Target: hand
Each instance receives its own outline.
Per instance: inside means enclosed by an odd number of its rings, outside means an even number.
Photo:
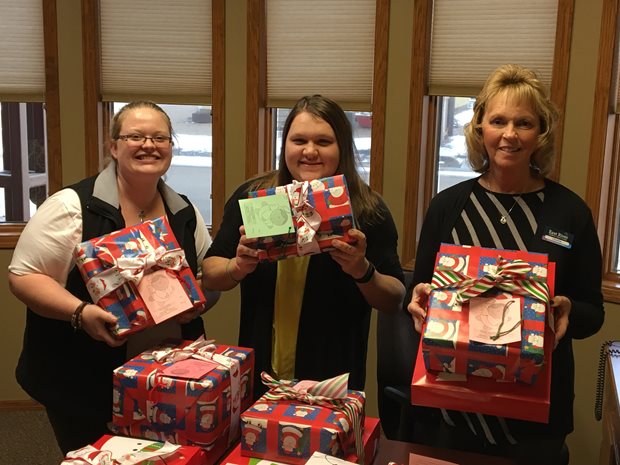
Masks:
[[[258,252],[253,245],[256,239],[247,238],[245,234],[245,228],[242,224],[239,229],[241,236],[236,251],[236,255],[228,265],[228,271],[236,281],[240,281],[248,274],[253,272],[256,268],[259,262],[258,256]]]
[[[426,283],[419,283],[414,287],[411,300],[407,307],[407,309],[411,315],[414,321],[414,325],[417,332],[421,333],[422,328],[426,315],[426,308],[428,304],[428,299],[430,294],[431,288],[430,284]]]
[[[96,305],[92,304],[88,304],[84,308],[81,315],[81,329],[85,331],[89,336],[98,341],[103,341],[111,347],[118,347],[126,342],[124,338],[119,338],[112,333],[112,329],[117,325],[117,318],[107,311]]]
[[[551,305],[554,310],[554,319],[555,341],[554,349],[558,344],[558,343],[565,335],[567,331],[569,323],[569,317],[572,306],[572,303],[570,299],[564,296],[555,296],[552,301]]]
[[[334,250],[329,252],[330,256],[339,264],[344,272],[356,279],[362,278],[368,269],[369,263],[365,257],[367,247],[365,234],[356,229],[350,229],[346,234],[355,241],[348,243],[338,239],[331,240]]]
[[[176,316],[175,319],[179,324],[186,324],[199,317],[205,312],[204,305],[200,305],[199,307],[193,308],[182,313]]]

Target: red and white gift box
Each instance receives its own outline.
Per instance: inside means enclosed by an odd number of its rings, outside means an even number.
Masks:
[[[411,404],[486,414],[546,423],[549,413],[551,359],[554,337],[551,326],[548,301],[553,294],[555,266],[542,254],[442,244],[438,255],[426,319],[416,361],[411,387]],[[498,346],[468,341],[469,305],[465,299],[461,304],[455,293],[462,292],[467,299],[481,291],[498,299],[517,297],[521,303],[521,338],[519,342]],[[443,332],[437,331],[439,321],[451,329]],[[529,286],[534,290],[515,289]],[[429,333],[429,322],[435,326]],[[455,270],[452,276],[448,268]]]
[[[316,450],[341,458],[355,453],[362,462],[364,453],[362,435],[365,399],[364,393],[360,391],[347,390],[348,374],[320,382],[312,381],[275,381],[263,372],[263,382],[271,389],[241,415],[242,424],[241,455],[256,457],[297,465],[305,463]]]
[[[550,297],[549,287],[553,285],[553,268],[549,267],[547,255],[543,254],[468,246],[441,244],[432,281],[426,321],[422,335],[422,348],[426,370],[434,372],[442,371],[466,375],[489,377],[502,381],[534,383],[543,365],[545,338]]]
[[[205,450],[209,464],[214,463],[240,435],[240,414],[251,405],[253,376],[254,354],[252,349],[222,345],[213,345],[201,338],[194,342],[187,341],[165,344],[151,351],[146,351],[118,368],[114,372],[113,413],[113,427],[116,433],[137,437],[170,442],[176,444],[199,446]],[[203,361],[208,371],[199,379],[187,379],[185,373],[187,362]]]
[[[295,230],[285,234],[257,238],[257,246],[260,261],[274,261],[289,257],[309,255],[324,252],[332,249],[332,239],[338,239],[346,242],[351,241],[345,233],[350,229],[355,227],[355,223],[347,185],[344,174],[315,180],[301,182],[295,181],[287,185],[253,191],[248,194],[248,198],[256,198],[271,195],[284,195],[288,197],[291,211],[290,212]]]
[[[380,423],[379,419],[365,416],[363,428],[362,438],[364,450],[365,464],[371,464],[378,450],[380,437]],[[259,465],[263,464],[278,465],[278,462],[247,456],[242,454],[241,444],[238,445],[221,461],[222,465]],[[346,460],[350,462],[358,462],[358,456],[353,453],[346,456]],[[287,461],[282,460],[279,463],[292,463]]]
[[[192,272],[165,216],[151,220],[78,244],[73,252],[76,262],[93,302],[110,311],[118,320],[117,326],[114,330],[116,334],[125,336],[171,318],[179,313],[205,304],[205,298]],[[160,272],[148,287],[153,297],[150,310],[138,288],[140,283],[145,276],[156,272]],[[158,301],[163,303],[154,315],[155,305]]]
[[[68,453],[61,465],[207,465],[207,460],[204,452],[200,447],[174,445],[167,443],[117,436],[105,435],[93,444]]]

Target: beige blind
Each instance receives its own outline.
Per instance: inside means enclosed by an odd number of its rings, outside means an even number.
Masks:
[[[558,0],[523,0],[516,3],[511,0],[434,0],[429,85],[430,95],[474,96],[478,94],[491,71],[501,64],[512,63],[523,65],[536,71],[548,88],[551,82],[554,52]]]
[[[104,101],[126,101],[138,98],[150,98],[160,103],[211,103],[212,83],[212,9],[210,0],[133,0],[129,2],[122,0],[100,0],[101,29],[101,74],[102,97]]]
[[[347,109],[371,109],[372,95],[375,15],[376,0],[266,0],[267,56],[267,105],[273,107],[289,107],[301,96],[318,93],[330,97]]]
[[[9,101],[43,101],[45,92],[45,72],[42,0],[0,0],[0,100]]]

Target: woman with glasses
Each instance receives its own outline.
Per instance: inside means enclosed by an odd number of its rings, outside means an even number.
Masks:
[[[101,173],[59,191],[48,198],[29,221],[19,239],[9,269],[9,288],[28,307],[23,349],[16,369],[17,380],[29,395],[44,405],[63,454],[93,442],[106,433],[112,410],[112,371],[134,355],[168,337],[196,338],[204,333],[201,315],[207,308],[187,311],[174,319],[124,338],[115,337],[110,331],[117,321],[113,315],[92,302],[83,280],[72,257],[75,246],[84,241],[151,219],[166,216],[192,270],[195,274],[211,242],[205,223],[199,212],[186,197],[175,192],[163,182],[162,177],[170,167],[173,147],[171,122],[167,114],[153,102],[137,101],[125,105],[112,119],[109,162]],[[207,306],[213,306],[220,293],[207,293]]]
[[[288,115],[283,130],[279,169],[245,182],[236,191],[227,202],[221,227],[202,265],[204,285],[212,289],[227,290],[241,284],[241,315],[239,345],[255,348],[255,397],[265,390],[259,379],[262,370],[282,379],[323,379],[349,372],[349,389],[364,389],[368,332],[372,307],[387,312],[400,310],[404,294],[403,275],[397,252],[397,232],[391,215],[383,200],[361,178],[357,172],[351,125],[344,112],[334,101],[318,95],[301,98]],[[346,179],[357,226],[347,233],[355,241],[351,244],[338,240],[332,241],[333,251],[260,264],[255,246],[245,235],[238,200],[247,197],[249,191],[301,181],[309,181],[342,173]]]

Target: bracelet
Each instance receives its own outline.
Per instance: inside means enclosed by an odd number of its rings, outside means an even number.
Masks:
[[[231,280],[237,284],[238,284],[242,281],[234,278],[230,269],[231,262],[232,262],[234,258],[230,258],[227,263],[226,268],[226,273],[227,275],[230,279]]]
[[[369,262],[369,265],[367,270],[364,275],[360,278],[359,279],[353,278],[356,283],[365,284],[363,283],[368,283],[372,278],[376,270],[375,265],[371,262]]]
[[[89,303],[85,301],[82,301],[77,307],[74,312],[71,318],[71,324],[72,328],[76,331],[81,329],[82,325],[82,313],[84,309]]]

